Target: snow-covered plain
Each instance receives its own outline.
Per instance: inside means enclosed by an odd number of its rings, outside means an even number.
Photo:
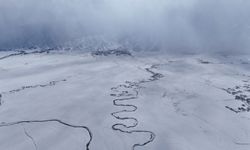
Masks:
[[[250,56],[189,55],[137,54],[133,56],[93,56],[89,53],[69,52],[34,53],[6,56],[17,52],[0,52],[0,150],[81,150],[85,149],[94,150],[123,150],[134,149],[157,150],[250,150]]]

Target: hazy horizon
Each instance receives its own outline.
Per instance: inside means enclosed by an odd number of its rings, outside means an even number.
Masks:
[[[29,0],[0,0],[0,49],[15,48],[34,46],[46,47],[47,46],[55,46],[75,39],[94,36],[116,37],[120,42],[123,38],[128,42],[135,43],[147,50],[151,50],[155,49],[147,47],[153,47],[167,51],[194,52],[217,52],[250,53],[250,1],[242,0],[205,0],[201,1],[195,0],[128,0],[65,0],[45,0],[41,1]]]

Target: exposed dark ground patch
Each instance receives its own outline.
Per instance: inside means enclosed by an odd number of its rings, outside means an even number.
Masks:
[[[132,56],[132,55],[128,50],[119,48],[118,49],[106,50],[100,50],[92,52],[92,56],[111,56],[109,55],[118,56]]]
[[[46,53],[46,54],[50,53],[50,50],[40,50],[30,51],[26,51],[20,50],[22,51],[17,51],[14,53],[1,57],[0,56],[0,60],[6,59],[12,57],[17,56],[21,56],[33,54],[39,54]]]
[[[50,81],[50,82],[45,84],[41,84],[33,85],[23,86],[19,88],[15,89],[5,92],[1,92],[0,95],[0,106],[2,105],[3,101],[3,95],[9,94],[13,94],[27,89],[35,88],[39,88],[39,87],[41,88],[50,86],[54,86],[58,83],[62,82],[66,82],[67,80],[65,79],[61,79],[63,80]]]
[[[202,64],[214,64],[214,63],[206,60],[200,59],[198,59],[198,62]]]
[[[237,108],[233,108],[228,106],[224,106],[228,109],[236,113],[246,112],[250,112],[250,85],[249,80],[243,80],[243,84],[241,85],[236,86],[232,88],[223,88],[221,89],[225,91],[229,94],[233,96],[236,101],[239,101],[243,104]]]

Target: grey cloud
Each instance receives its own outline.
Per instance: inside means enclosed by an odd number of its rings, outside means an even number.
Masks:
[[[88,36],[102,35],[109,36],[114,36],[118,39],[125,39],[131,43],[136,43],[141,49],[148,50],[160,49],[166,51],[189,52],[231,52],[235,53],[244,52],[250,52],[250,2],[246,0],[149,0],[45,0],[41,1],[35,0],[0,0],[0,49],[15,47],[23,47],[35,45],[40,46],[51,46],[58,45],[71,40]]]

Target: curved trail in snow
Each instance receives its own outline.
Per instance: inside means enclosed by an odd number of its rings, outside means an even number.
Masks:
[[[8,123],[2,123],[0,124],[0,128],[3,127],[12,126],[22,124],[40,123],[54,122],[59,123],[66,126],[73,128],[77,128],[86,130],[88,133],[90,138],[89,139],[86,145],[86,150],[89,150],[89,147],[91,143],[93,137],[91,131],[88,127],[84,126],[77,125],[73,125],[62,121],[58,119],[49,119],[47,120],[38,120],[20,121]]]
[[[127,103],[125,104],[120,102],[135,100],[138,99],[139,91],[141,87],[140,85],[144,83],[151,82],[158,80],[163,77],[163,75],[159,73],[152,71],[152,69],[157,68],[158,65],[152,65],[151,67],[147,68],[145,68],[146,71],[151,74],[150,78],[148,79],[135,82],[126,81],[125,84],[122,84],[112,88],[110,89],[115,93],[109,94],[112,96],[117,98],[113,100],[113,105],[115,106],[122,107],[126,107],[125,109],[115,112],[111,113],[111,115],[117,119],[122,121],[127,120],[131,121],[134,123],[132,125],[128,125],[123,123],[117,123],[113,125],[112,124],[112,129],[116,131],[120,131],[120,132],[129,134],[136,133],[148,133],[150,136],[148,140],[143,143],[137,143],[132,146],[132,150],[133,150],[137,147],[145,146],[146,145],[154,141],[154,140],[156,136],[154,132],[145,130],[133,130],[138,124],[139,122],[137,118],[133,117],[122,117],[118,114],[123,113],[130,112],[134,112],[137,110],[137,106]]]
[[[23,125],[24,134],[32,141],[32,142],[35,148],[35,150],[38,150],[38,148],[35,140],[27,131]]]
[[[87,130],[89,137],[89,139],[86,145],[86,150],[90,150],[90,148],[89,148],[93,138],[93,136],[90,129],[87,126],[73,125],[70,124],[62,121],[58,119],[50,119],[46,120],[32,120],[18,121],[9,123],[5,123],[5,122],[0,123],[0,128],[3,127],[13,126],[16,125],[23,124],[40,123],[54,122],[59,123],[66,126],[73,128],[79,128]],[[0,93],[0,106],[2,105],[2,101],[3,95],[8,94],[12,94],[23,91],[23,90],[35,88],[42,88],[51,86],[55,86],[57,84],[61,82],[66,82],[67,80],[68,79],[63,79],[61,80],[51,81],[47,83],[43,84],[32,85],[28,86],[23,86],[20,88],[19,88],[5,92]],[[37,146],[33,138],[27,132],[25,128],[24,129],[25,135],[32,140],[32,142],[36,149],[37,149]]]

